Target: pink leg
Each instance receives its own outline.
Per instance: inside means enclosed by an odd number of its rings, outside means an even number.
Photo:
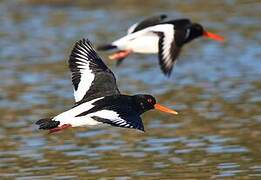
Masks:
[[[121,50],[123,51],[119,51],[109,56],[109,59],[114,60],[118,60],[126,58],[132,51],[133,50]]]
[[[60,127],[54,128],[49,130],[49,134],[60,131],[67,128],[72,127],[71,124],[65,124]]]

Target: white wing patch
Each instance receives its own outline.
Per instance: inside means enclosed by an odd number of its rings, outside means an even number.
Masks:
[[[164,63],[166,67],[170,67],[174,64],[172,63],[171,48],[171,44],[173,43],[174,39],[174,26],[169,24],[166,24],[162,25],[158,25],[150,29],[153,31],[160,32],[162,32],[164,34],[163,45],[163,53],[162,51],[163,59]]]
[[[112,44],[118,47],[118,49],[123,50],[129,49],[133,51],[133,52],[142,53],[157,53],[158,51],[158,36],[151,31],[150,32],[150,27],[127,35],[113,42]]]
[[[78,85],[78,89],[76,91],[74,87],[74,93],[75,101],[77,102],[83,99],[83,98],[89,89],[95,77],[95,76],[89,68],[89,64],[87,61],[85,65],[83,61],[80,60],[84,60],[85,59],[77,58],[79,61],[77,62],[76,62],[79,66],[77,67],[81,68],[80,71],[81,76],[80,81]]]
[[[90,88],[95,77],[95,75],[90,68],[89,65],[90,59],[89,61],[90,55],[89,55],[92,49],[83,43],[81,45],[77,45],[75,51],[73,52],[73,56],[74,60],[73,62],[77,69],[78,70],[72,71],[72,80],[73,82],[78,80],[79,81],[77,85],[75,84],[73,85],[75,101],[78,102],[83,99],[83,98],[87,92]],[[90,52],[87,52],[87,50],[90,51]],[[84,48],[82,47],[83,45],[84,47]]]
[[[76,42],[69,59],[69,68],[72,74],[72,82],[74,91],[74,95],[76,103],[77,104],[95,99],[101,97],[116,94],[120,94],[120,93],[117,87],[116,80],[114,75],[111,71],[104,63],[95,50],[88,39],[83,39],[77,42]]]
[[[103,110],[95,112],[87,115],[91,117],[95,116],[101,118],[110,120],[112,123],[113,124],[118,126],[123,127],[133,128],[133,126],[129,124],[126,120],[122,119],[117,112],[109,110]]]

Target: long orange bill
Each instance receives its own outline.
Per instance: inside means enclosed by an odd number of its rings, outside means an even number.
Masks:
[[[177,115],[179,113],[177,112],[176,111],[163,106],[159,104],[155,104],[154,107],[156,109],[164,112],[173,114]]]
[[[204,31],[203,35],[214,40],[219,41],[225,41],[224,37],[221,36],[210,32]]]

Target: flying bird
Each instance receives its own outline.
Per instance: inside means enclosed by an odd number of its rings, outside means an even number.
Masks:
[[[109,44],[102,45],[97,47],[98,50],[111,50],[116,49],[119,51],[108,57],[113,60],[117,60],[117,65],[121,64],[121,63],[126,57],[132,53],[153,54],[158,54],[159,64],[162,71],[166,76],[170,76],[174,65],[180,53],[183,46],[184,45],[192,40],[202,36],[210,38],[217,41],[224,41],[223,37],[213,33],[204,30],[203,26],[197,23],[193,23],[188,19],[182,19],[168,20],[166,15],[162,14],[162,15],[153,16],[131,26],[128,30],[127,35]]]
[[[88,126],[93,126],[106,124],[118,127],[136,129],[144,131],[143,123],[141,118],[141,114],[149,110],[154,109],[173,114],[177,114],[177,112],[161,105],[156,103],[154,96],[144,94],[130,95],[125,95],[121,94],[117,86],[115,77],[113,73],[104,63],[93,48],[89,40],[84,39],[77,42],[76,43],[71,53],[69,60],[69,68],[71,72],[75,102],[75,106],[68,110],[52,118],[46,118],[38,120],[35,124],[39,125],[39,129],[47,130],[51,133],[71,127]]]

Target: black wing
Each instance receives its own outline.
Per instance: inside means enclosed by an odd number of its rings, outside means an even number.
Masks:
[[[177,20],[172,20],[161,23],[162,25],[166,24],[170,24],[174,27],[170,28],[169,27],[165,29],[163,27],[162,31],[156,32],[158,34],[159,38],[159,52],[158,54],[159,58],[159,62],[161,69],[165,75],[170,76],[170,75],[172,71],[174,63],[175,64],[178,57],[181,51],[181,49],[185,41],[187,34],[188,36],[188,31],[185,27],[192,23],[189,19],[175,19]]]
[[[141,118],[138,116],[128,116],[124,118],[120,117],[120,116],[113,119],[108,119],[97,116],[93,116],[91,117],[97,121],[114,126],[124,128],[138,129],[139,130],[144,131],[144,127]]]
[[[163,14],[159,15],[158,15],[147,18],[144,20],[138,23],[136,23],[129,28],[127,32],[129,32],[126,34],[130,34],[146,28],[152,26],[162,23],[167,17],[167,15]]]
[[[174,65],[180,53],[182,45],[178,46],[177,41],[181,41],[179,35],[181,35],[182,31],[176,31],[175,32],[174,27],[167,26],[169,27],[165,29],[163,28],[162,27],[162,31],[153,32],[155,33],[159,36],[158,49],[159,47],[158,53],[159,63],[162,71],[166,76],[170,76],[171,73]]]
[[[107,96],[93,103],[94,107],[78,115],[77,116],[77,117],[81,116],[85,116],[87,115],[96,120],[100,122],[110,124],[110,125],[119,127],[137,129],[143,131],[144,131],[144,128],[142,120],[138,111],[137,108],[133,102],[132,96],[122,95],[114,95],[112,96]]]
[[[171,73],[176,60],[179,55],[180,51],[180,48],[177,48],[175,44],[173,42],[171,43],[167,42],[166,39],[166,38],[163,33],[159,33],[160,38],[159,39],[159,51],[158,53],[159,63],[162,71],[166,76],[170,76]]]
[[[72,73],[72,80],[76,105],[86,101],[89,101],[96,98],[116,94],[121,94],[117,87],[116,80],[114,75],[108,67],[104,64],[102,60],[95,51],[92,46],[89,40],[84,39],[77,42],[74,47],[71,53],[69,61],[69,67]]]

